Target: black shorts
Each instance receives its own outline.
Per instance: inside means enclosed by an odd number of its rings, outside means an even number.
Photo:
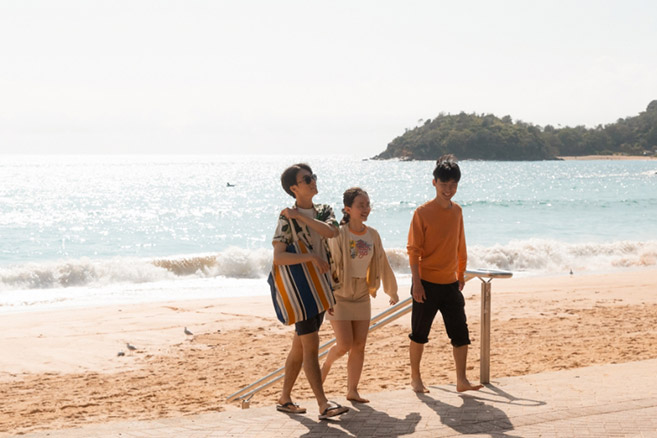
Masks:
[[[298,336],[313,333],[319,331],[324,318],[325,312],[323,311],[317,315],[307,320],[295,323],[295,330]]]
[[[437,284],[421,280],[426,296],[424,303],[420,303],[414,300],[412,304],[412,332],[408,337],[413,341],[420,344],[427,343],[432,324],[438,310],[441,312],[447,334],[453,346],[457,347],[470,344],[469,334],[464,307],[465,303],[464,297],[458,287],[458,282],[450,284]]]

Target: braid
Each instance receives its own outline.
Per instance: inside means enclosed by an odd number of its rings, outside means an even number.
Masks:
[[[340,222],[340,225],[344,225],[348,223],[350,219],[350,215],[343,209],[342,210],[343,216]]]

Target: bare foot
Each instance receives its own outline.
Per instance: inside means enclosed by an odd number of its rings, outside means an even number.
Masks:
[[[422,381],[419,379],[417,380],[412,380],[411,383],[412,390],[418,393],[430,393],[429,389],[424,386]]]
[[[469,390],[473,390],[475,391],[480,389],[484,386],[480,384],[476,385],[471,384],[467,379],[462,380],[464,381],[459,381],[458,380],[456,390],[457,388],[457,392],[464,392]]]
[[[368,403],[371,401],[362,397],[361,397],[357,391],[353,391],[348,393],[346,399],[349,401],[360,403]]]

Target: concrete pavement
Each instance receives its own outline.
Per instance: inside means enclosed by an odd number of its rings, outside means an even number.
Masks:
[[[351,407],[351,411],[335,420],[321,421],[317,419],[316,404],[311,400],[300,401],[309,411],[304,415],[289,415],[277,412],[272,402],[271,406],[149,421],[128,421],[90,425],[77,429],[44,431],[20,436],[34,438],[145,437],[172,438],[249,437],[284,438],[400,437],[409,436],[421,438],[463,436],[490,437],[657,437],[657,359],[620,364],[604,365],[524,376],[495,379],[481,391],[459,395],[451,385],[430,386],[430,394],[418,395],[409,389],[365,395],[372,400],[369,404],[351,404],[340,398],[334,400]]]

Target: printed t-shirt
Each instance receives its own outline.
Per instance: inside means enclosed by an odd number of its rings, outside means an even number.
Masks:
[[[367,270],[373,255],[373,248],[374,244],[372,235],[368,226],[363,233],[356,233],[349,229],[349,262],[351,265],[352,278],[366,278],[367,274]]]

